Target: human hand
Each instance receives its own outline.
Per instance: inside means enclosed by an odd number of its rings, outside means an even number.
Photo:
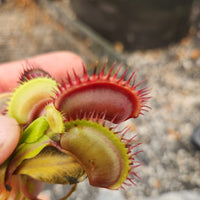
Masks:
[[[35,68],[39,67],[43,69],[52,75],[56,80],[60,80],[65,79],[67,71],[72,78],[73,76],[73,68],[79,76],[83,73],[82,70],[83,60],[78,56],[70,52],[55,52],[41,55],[25,60],[18,61],[7,63],[0,64],[0,97],[7,92],[11,91],[16,87],[19,76],[27,66],[27,62],[31,64],[31,67]],[[20,135],[20,129],[15,119],[5,116],[0,115],[0,165],[11,155],[18,143]]]

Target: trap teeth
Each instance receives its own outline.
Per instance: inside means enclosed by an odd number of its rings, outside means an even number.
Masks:
[[[71,153],[74,158],[78,161],[85,171],[88,177],[89,181],[92,186],[101,187],[111,189],[118,189],[125,181],[129,177],[129,172],[134,172],[131,169],[131,165],[134,161],[134,158],[131,157],[128,152],[128,148],[126,148],[126,144],[122,142],[121,138],[114,132],[112,128],[106,127],[93,121],[83,120],[77,120],[66,123],[65,128],[65,132],[61,136],[60,144],[62,148]]]
[[[8,113],[9,115],[17,120],[19,124],[26,124],[29,120],[35,118],[31,115],[38,112],[35,109],[43,110],[41,109],[41,105],[45,106],[45,100],[48,104],[52,99],[50,98],[55,95],[55,91],[57,90],[57,85],[56,81],[50,78],[43,77],[39,77],[39,78],[32,79],[22,84],[15,90],[10,99],[8,107]]]

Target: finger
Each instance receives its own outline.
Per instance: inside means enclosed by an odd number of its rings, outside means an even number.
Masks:
[[[34,58],[28,58],[27,60],[23,60],[9,63],[4,63],[0,65],[0,92],[5,92],[9,91],[17,85],[17,82],[21,73],[22,73],[24,68],[26,68],[28,62],[29,63],[30,63],[33,68],[37,68],[39,66],[43,69],[48,72],[58,81],[65,79],[66,77],[67,71],[72,78],[73,76],[73,68],[76,72],[78,76],[83,74],[83,60],[77,55],[71,52],[61,51],[63,52],[57,52],[49,53],[33,57]]]
[[[0,115],[0,165],[10,156],[16,147],[18,143],[20,136],[20,128],[16,120],[13,118],[6,116]]]

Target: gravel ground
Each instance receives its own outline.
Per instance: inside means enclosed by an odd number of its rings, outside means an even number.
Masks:
[[[108,42],[104,40],[81,24],[76,22],[72,12],[68,12],[68,18],[59,16],[63,9],[69,9],[69,1],[63,1],[54,2],[46,1],[40,1],[40,9],[30,14],[29,8],[21,8],[20,5],[13,10],[13,3],[10,1],[0,6],[0,62],[10,61],[17,59],[26,58],[41,53],[58,50],[70,50],[76,52],[84,58],[89,67],[99,59],[101,63],[108,57],[112,61],[114,60],[121,61],[130,66],[130,70],[136,68],[138,83],[145,78],[148,80],[143,85],[148,85],[151,89],[151,99],[149,103],[153,110],[138,118],[127,122],[126,125],[131,126],[136,134],[138,134],[138,140],[142,142],[140,149],[144,151],[138,155],[138,160],[142,161],[144,165],[137,169],[139,176],[143,179],[137,181],[137,187],[130,187],[126,190],[112,191],[90,187],[87,181],[79,184],[77,190],[68,200],[131,200],[135,199],[140,200],[171,200],[196,200],[200,193],[200,152],[195,148],[191,142],[191,136],[194,128],[200,125],[200,13],[200,4],[197,0],[193,10],[192,21],[193,23],[189,35],[180,42],[161,49],[157,49],[144,51],[124,52],[116,52]],[[62,196],[63,191],[68,189],[59,185],[51,189],[52,200],[57,196]],[[45,192],[50,193],[48,186]],[[46,10],[41,14],[42,9]]]
[[[188,43],[177,46],[172,46],[167,49],[147,52],[138,52],[128,56],[128,61],[130,65],[135,66],[140,75],[148,78],[148,84],[152,89],[152,98],[150,102],[152,110],[143,117],[133,121],[137,127],[139,139],[143,143],[142,148],[144,152],[140,157],[144,164],[140,172],[143,180],[139,183],[139,187],[135,190],[130,190],[130,196],[134,196],[141,200],[145,196],[155,196],[165,192],[189,189],[194,190],[200,188],[200,152],[195,149],[191,143],[191,135],[194,129],[200,122],[200,69],[198,65],[198,58],[192,59],[190,57],[196,47],[193,46],[192,41],[188,41]],[[180,53],[185,55],[176,55]]]

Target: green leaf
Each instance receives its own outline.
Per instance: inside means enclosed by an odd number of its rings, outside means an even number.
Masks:
[[[31,159],[27,160],[24,161],[17,170],[17,173],[20,174],[27,175],[37,180],[50,183],[57,184],[74,184],[83,181],[86,177],[84,170],[82,168],[76,160],[68,154],[60,152],[60,151],[53,147],[47,147],[41,151],[37,156]]]
[[[49,127],[49,126],[48,122],[44,116],[42,116],[38,118],[31,123],[25,130],[22,134],[21,138],[20,139],[20,143],[33,143],[35,142],[45,134],[45,132]]]
[[[10,179],[18,166],[25,160],[28,159],[30,159],[38,155],[42,149],[48,145],[50,145],[51,142],[48,136],[45,135],[42,137],[35,143],[28,144],[24,143],[19,146],[16,150],[13,155],[13,157],[9,165],[7,172],[7,179]]]
[[[32,158],[39,154],[42,149],[48,145],[49,145],[50,141],[49,137],[48,137],[45,135],[42,137],[35,143],[28,144],[24,143],[17,148],[15,158],[19,157],[20,158],[18,162],[19,163],[21,163],[23,160]]]

